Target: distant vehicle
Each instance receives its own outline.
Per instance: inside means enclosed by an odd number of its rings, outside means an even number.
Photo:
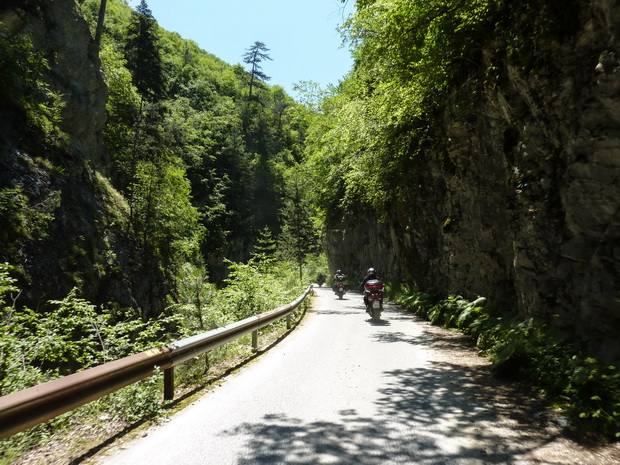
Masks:
[[[339,296],[339,299],[343,299],[344,295],[347,290],[347,285],[345,284],[346,276],[344,273],[340,273],[336,272],[338,273],[334,277],[334,282],[333,289],[335,293]]]
[[[366,311],[371,317],[373,321],[380,321],[380,317],[383,310],[384,284],[378,279],[372,279],[364,282],[364,299],[366,307]]]

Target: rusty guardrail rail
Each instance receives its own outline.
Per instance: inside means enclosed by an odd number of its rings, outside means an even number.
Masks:
[[[258,330],[283,317],[287,316],[287,329],[291,327],[290,315],[299,306],[312,290],[310,285],[304,293],[293,302],[273,310],[188,338],[175,342],[163,347],[152,349],[101,365],[36,386],[0,397],[0,439],[4,439],[57,416],[152,375],[158,370],[164,370],[164,398],[171,401],[174,397],[174,367],[184,362],[240,337],[252,332],[252,345],[255,350],[258,344]]]

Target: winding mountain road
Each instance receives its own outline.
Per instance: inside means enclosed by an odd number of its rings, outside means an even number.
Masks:
[[[557,446],[561,439],[557,425],[534,401],[514,388],[494,380],[488,373],[488,363],[477,355],[460,336],[432,326],[393,306],[387,305],[381,323],[373,323],[364,312],[360,294],[350,293],[341,301],[327,288],[315,288],[313,308],[292,333],[262,356],[166,423],[150,430],[146,436],[126,445],[126,449],[98,457],[98,463],[107,465],[166,464],[174,465],[277,464],[356,464],[367,465],[404,464],[573,463],[569,451]]]

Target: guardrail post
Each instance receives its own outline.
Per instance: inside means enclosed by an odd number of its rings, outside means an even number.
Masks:
[[[174,366],[165,370],[164,371],[164,400],[174,400]]]
[[[288,314],[286,317],[286,322],[287,330],[291,329],[291,314]]]
[[[254,330],[253,332],[252,330],[252,347],[255,352],[258,348],[258,330]]]

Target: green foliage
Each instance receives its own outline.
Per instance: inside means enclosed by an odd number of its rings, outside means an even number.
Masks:
[[[130,23],[134,11],[128,7],[127,2],[115,0],[107,0],[104,27],[105,32],[103,37],[104,41],[110,38],[116,42],[120,42],[124,40],[127,34],[127,29]],[[87,20],[91,30],[92,36],[95,37],[98,15],[99,14],[100,0],[83,0],[77,4],[79,9]]]
[[[164,333],[180,337],[200,332],[289,303],[301,293],[294,263],[276,259],[272,248],[264,248],[250,261],[255,243],[260,245],[260,231],[269,230],[277,237],[284,227],[280,212],[287,190],[285,173],[302,161],[306,132],[311,116],[279,87],[260,86],[260,105],[247,105],[247,74],[240,66],[232,67],[177,35],[160,29],[143,1],[135,13],[124,0],[108,0],[100,54],[103,76],[108,89],[107,115],[103,138],[113,161],[110,179],[97,178],[116,205],[113,221],[141,251],[139,267],[152,268],[167,279],[165,286],[170,290],[168,316],[144,322],[137,310],[95,307],[73,290],[63,299],[50,301],[46,312],[17,307],[12,300],[19,292],[6,267],[0,269],[0,375],[0,393],[11,392],[163,343]],[[50,92],[46,81],[49,68],[42,54],[33,50],[29,37],[0,32],[0,103],[22,108],[32,121],[49,132],[59,119],[58,95]],[[10,440],[18,448],[45,438],[53,430],[93,415],[129,421],[160,409],[160,380],[155,376]],[[45,234],[61,199],[55,191],[39,202],[16,186],[0,190],[0,240],[9,231],[31,240]],[[100,0],[83,0],[78,3],[94,34]],[[126,270],[120,249],[98,251],[123,274]],[[90,253],[81,241],[71,247],[71,260]],[[302,267],[307,276],[316,275],[317,259],[313,256]],[[216,357],[227,357],[227,348],[220,349]],[[265,81],[256,67],[253,76]],[[225,286],[221,291],[209,279]]]
[[[204,269],[189,267],[185,268],[179,281],[179,298],[167,309],[180,318],[179,324],[182,336],[189,336],[204,332],[273,309],[290,302],[299,296],[304,289],[299,283],[296,277],[295,264],[271,258],[261,253],[247,263],[228,262],[230,273],[223,289],[218,290],[208,282]],[[205,376],[211,366],[251,355],[250,341],[248,336],[222,346],[191,362],[186,363],[179,367],[177,379],[180,384],[192,386],[205,384]],[[318,263],[314,260],[307,264],[304,273],[309,276],[319,268],[326,269],[326,259],[322,256],[322,262]],[[281,331],[286,320],[281,320],[263,328],[262,332]]]
[[[129,199],[132,232],[138,234],[146,256],[149,252],[165,269],[171,261],[179,268],[180,261],[172,258],[165,244],[175,242],[177,231],[188,238],[183,256],[191,255],[197,240],[209,274],[214,281],[221,283],[227,272],[223,259],[246,260],[251,256],[253,246],[264,226],[277,234],[283,229],[279,214],[286,191],[284,172],[302,159],[305,130],[309,120],[297,117],[297,104],[279,87],[268,88],[260,67],[261,62],[269,59],[265,45],[256,42],[248,59],[254,72],[248,73],[239,67],[232,67],[201,49],[195,43],[159,28],[145,1],[134,12],[120,0],[109,0],[107,6],[101,52],[104,77],[109,88],[108,117],[104,132],[107,146],[115,162],[117,176],[113,181]],[[193,213],[178,227],[172,228],[166,217],[188,198],[191,204],[200,213],[197,224]],[[94,32],[99,8],[98,0],[85,0],[81,7]],[[259,84],[261,105],[247,105],[247,78],[254,78],[254,89]],[[181,193],[181,199],[169,205],[165,191]],[[189,180],[189,192],[180,186],[180,175]],[[178,212],[189,211],[182,204]],[[190,222],[196,230],[190,232]],[[168,227],[157,229],[162,223]]]
[[[90,410],[97,409],[100,419],[102,416],[106,419],[115,422],[133,422],[154,416],[158,414],[163,414],[163,395],[162,397],[163,385],[161,373],[157,369],[154,375],[113,393],[97,401],[96,405],[90,406]]]
[[[341,87],[339,95],[328,98],[324,104],[328,125],[321,121],[310,137],[307,152],[319,195],[318,204],[337,217],[337,211],[353,203],[363,202],[374,208],[382,218],[387,201],[405,199],[417,170],[416,157],[428,141],[431,117],[443,108],[453,84],[469,70],[476,69],[482,44],[497,5],[498,0],[478,0],[413,2],[406,0],[383,0],[357,3],[357,12],[344,25],[343,30],[352,45],[356,64],[353,72]]]
[[[271,59],[267,52],[269,51],[265,44],[257,40],[246,52],[244,56],[244,63],[251,65],[250,76],[248,85],[249,89],[248,96],[248,100],[251,101],[253,97],[253,92],[254,88],[263,89],[266,87],[263,81],[267,81],[271,78],[263,72],[261,64],[264,60],[271,60]]]
[[[303,275],[308,277],[308,282],[314,282],[318,274],[321,273],[326,277],[328,276],[327,272],[329,269],[327,258],[327,256],[323,253],[320,254],[307,256],[304,265]]]
[[[1,318],[0,331],[0,395],[4,395],[41,382],[45,379],[39,370],[28,363],[31,351],[28,341],[23,338],[19,330],[23,325],[23,320],[31,319],[34,312],[28,311],[25,316],[16,313],[14,308],[7,306],[7,298],[12,295],[16,296],[19,290],[15,285],[16,280],[9,275],[11,268],[7,263],[1,263],[0,268],[0,314]]]
[[[172,267],[172,271],[185,262],[193,259],[198,250],[199,243],[202,237],[202,229],[199,225],[199,214],[196,208],[191,204],[190,192],[190,185],[185,176],[185,172],[182,168],[172,165],[157,166],[147,162],[142,162],[137,165],[135,180],[131,187],[133,216],[132,224],[134,229],[142,240],[144,245],[154,252],[156,256],[161,257],[166,267]]]
[[[271,271],[264,263],[256,263],[253,259],[246,263],[236,263],[228,261],[229,275],[225,282],[227,286],[218,293],[217,303],[225,314],[230,316],[235,322],[276,308],[293,300],[300,292],[300,287],[296,286],[291,289],[278,285],[277,275]]]
[[[63,299],[52,302],[54,308],[47,315],[39,315],[26,308],[7,307],[7,301],[12,294],[18,292],[8,264],[0,264],[0,303],[2,322],[0,329],[0,395],[23,389],[57,377],[79,368],[83,368],[113,360],[166,343],[162,336],[167,334],[177,338],[191,335],[224,325],[233,321],[276,308],[295,299],[304,289],[297,284],[293,265],[285,262],[263,261],[259,263],[228,263],[232,270],[225,289],[218,291],[208,281],[204,270],[187,264],[180,270],[178,300],[167,309],[174,316],[144,322],[132,311],[98,311],[96,307],[78,297],[75,289]],[[44,442],[54,432],[92,421],[92,417],[116,422],[130,422],[163,413],[161,376],[156,375],[64,415],[43,426],[38,426],[4,441],[0,457],[16,456],[34,445]],[[217,350],[210,358],[214,362],[248,351],[249,341],[245,340]],[[188,364],[180,373],[181,382],[202,384],[206,366],[196,371],[196,364]],[[324,257],[321,263],[312,263],[308,274],[326,266]],[[170,327],[179,329],[178,333],[169,333]]]
[[[267,226],[265,226],[257,239],[252,256],[257,262],[261,261],[272,260],[274,259],[277,249],[277,245],[276,241],[273,237],[271,232]]]
[[[594,359],[584,356],[578,348],[568,343],[566,335],[551,329],[543,321],[532,318],[524,320],[519,318],[495,315],[487,306],[484,297],[471,302],[456,295],[441,300],[425,293],[415,292],[404,285],[395,296],[395,300],[433,323],[459,329],[474,338],[478,347],[492,359],[491,369],[498,376],[509,377],[525,381],[541,390],[549,399],[558,403],[562,406],[575,425],[587,431],[598,433],[610,439],[620,438],[620,370],[614,366],[606,366]]]
[[[321,108],[324,101],[328,99],[330,95],[329,91],[322,89],[318,83],[310,80],[304,80],[298,82],[293,85],[293,89],[298,95],[297,101],[301,102],[311,113],[318,113],[323,112]]]
[[[60,94],[51,90],[44,77],[49,70],[49,65],[42,53],[34,50],[32,42],[29,36],[23,33],[15,33],[9,30],[4,24],[0,22],[0,107],[12,107],[22,111],[33,128],[39,131],[52,142],[59,139],[58,127],[62,105]]]
[[[132,311],[116,312],[99,310],[93,305],[78,297],[75,288],[63,299],[51,302],[53,308],[47,314],[39,314],[30,309],[8,306],[8,298],[18,295],[19,289],[15,286],[16,280],[10,276],[11,266],[0,263],[0,396],[24,389],[79,370],[127,356],[165,343],[166,329],[177,324],[177,318],[171,317],[143,322]],[[34,445],[44,442],[54,431],[69,427],[75,422],[85,421],[89,414],[121,421],[133,421],[155,413],[162,407],[160,377],[155,376],[57,418],[45,425],[40,425],[3,441],[0,451],[0,460],[18,455]]]
[[[425,184],[424,152],[429,149],[441,153],[444,142],[442,125],[446,106],[466,83],[468,88],[475,89],[488,83],[490,75],[496,80],[502,63],[507,59],[522,69],[533,70],[545,63],[555,44],[575,31],[578,24],[580,1],[534,0],[523,2],[508,2],[501,0],[437,0],[414,2],[407,0],[357,0],[355,12],[340,29],[350,45],[356,62],[353,70],[334,95],[323,95],[319,105],[312,96],[317,93],[310,83],[300,83],[302,97],[309,107],[323,112],[311,120],[306,155],[315,186],[315,203],[328,223],[332,217],[335,221],[360,202],[373,209],[380,219],[386,219],[386,205],[396,202],[406,202],[411,195],[417,195],[416,187]],[[488,70],[484,68],[490,58],[494,64]],[[481,52],[486,48],[489,52],[484,60]]]
[[[126,61],[122,53],[111,43],[105,41],[100,52],[104,79],[108,88],[108,99],[106,106],[108,119],[104,131],[106,144],[124,176],[124,181],[131,176],[131,170],[133,158],[133,151],[137,143],[137,122],[140,117],[140,97],[136,89],[133,85],[130,71],[125,67]]]
[[[39,202],[30,203],[28,197],[24,193],[21,187],[17,187],[0,189],[0,226],[5,234],[16,235],[29,239],[35,236],[43,237],[47,235],[47,228],[49,224],[54,218],[54,211],[60,206],[60,191],[50,191],[47,197]]]
[[[151,101],[156,101],[162,99],[165,86],[161,54],[158,45],[159,36],[157,23],[145,0],[141,1],[132,15],[128,30],[128,35],[125,47],[125,55],[127,59],[127,67],[132,73],[134,84],[142,96]]]
[[[9,273],[11,266],[7,263],[0,263],[0,306],[4,307],[6,304],[6,295],[10,293],[15,292],[19,290],[15,285],[17,280],[11,277]]]
[[[284,225],[279,240],[281,251],[284,256],[295,261],[298,264],[300,284],[303,280],[303,265],[306,260],[308,255],[317,254],[320,252],[319,240],[316,227],[312,219],[312,208],[308,201],[302,194],[303,185],[298,178],[291,183],[289,197],[282,211],[282,215],[284,218]]]
[[[48,314],[41,315],[27,308],[3,307],[2,312],[3,325],[0,331],[2,376],[0,380],[0,393],[5,394],[54,378],[151,348],[163,333],[163,328],[171,323],[171,319],[159,319],[143,323],[134,316],[129,319],[116,321],[114,314],[98,312],[95,306],[78,297],[75,288],[62,300],[49,302],[54,306]],[[8,265],[0,267],[0,291],[7,293],[15,290],[12,279],[8,275]],[[2,294],[0,302],[3,306],[5,298]]]
[[[175,298],[168,309],[177,319],[183,335],[192,335],[212,329],[268,311],[290,302],[299,296],[304,289],[295,276],[296,265],[291,262],[276,259],[263,253],[260,253],[246,263],[227,261],[229,272],[223,288],[219,290],[209,282],[204,268],[186,264],[181,268],[177,281],[178,287]],[[314,273],[318,266],[326,267],[326,260],[324,256],[322,262],[317,265],[317,259],[310,262],[305,273]]]
[[[441,94],[459,73],[464,61],[473,59],[480,50],[481,40],[493,11],[500,2],[496,0],[466,0],[462,1],[438,0],[423,2],[412,2],[405,0],[382,0],[358,8],[358,12],[344,27],[355,48],[354,55],[361,63],[357,70],[369,83],[404,85],[417,91],[425,102]],[[390,89],[391,98],[395,98],[394,91],[399,87]]]
[[[231,317],[226,315],[215,305],[217,290],[214,284],[209,283],[207,273],[203,267],[198,267],[189,263],[184,263],[180,269],[177,278],[177,288],[174,301],[169,307],[169,311],[178,317],[181,328],[181,333],[185,335],[192,335],[210,330],[225,325],[231,321]]]

